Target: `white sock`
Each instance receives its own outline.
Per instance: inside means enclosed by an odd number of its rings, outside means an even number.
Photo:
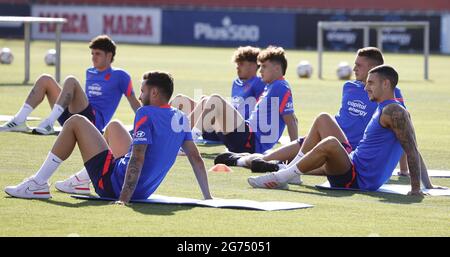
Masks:
[[[25,122],[29,114],[33,111],[33,107],[26,103],[24,103],[24,104],[14,117],[14,121],[21,123]]]
[[[295,164],[297,164],[304,155],[300,150],[299,152],[295,158],[286,166],[289,167],[290,167],[294,165]]]
[[[47,120],[49,121],[51,125],[59,118],[64,111],[64,108],[62,106],[55,104]]]
[[[242,157],[238,159],[236,165],[240,167],[244,167],[248,166],[246,164],[246,158],[244,157]]]
[[[281,164],[278,164],[279,170],[280,170],[284,169],[288,167],[289,166],[283,163],[279,163]]]
[[[195,127],[193,127],[191,131],[192,136],[194,141],[198,139],[201,135],[202,137],[202,131]]]
[[[285,169],[280,170],[274,173],[277,178],[281,183],[285,183],[296,177],[297,177],[302,174],[300,170],[298,169],[296,165],[294,165]]]
[[[89,174],[88,173],[86,169],[87,168],[84,168],[82,169],[74,175],[78,178],[78,179],[83,181],[84,180],[90,180]]]
[[[53,174],[62,162],[62,160],[57,156],[51,152],[50,151],[46,159],[40,168],[34,176],[34,180],[39,184],[44,184],[48,182],[48,180]]]

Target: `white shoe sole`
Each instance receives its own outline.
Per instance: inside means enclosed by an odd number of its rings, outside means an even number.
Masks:
[[[55,131],[54,130],[50,131],[48,131],[44,129],[43,129],[36,128],[32,130],[32,134],[45,135],[51,135],[55,133]]]
[[[4,127],[0,127],[0,132],[27,132],[31,129],[29,127],[11,128]]]
[[[82,185],[71,188],[66,188],[58,185],[58,182],[55,183],[55,188],[59,191],[63,193],[72,194],[90,195],[90,187],[88,186]]]
[[[12,197],[26,199],[47,199],[52,198],[51,194],[46,192],[34,192],[33,195],[17,195],[13,193],[9,192],[6,190],[5,189],[5,193]]]
[[[247,179],[248,183],[254,188],[272,189],[278,189],[285,190],[289,188],[287,183],[283,185],[276,182],[268,182],[263,185],[260,185],[256,182],[255,181],[256,179],[251,177]]]

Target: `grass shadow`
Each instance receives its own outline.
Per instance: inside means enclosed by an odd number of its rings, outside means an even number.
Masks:
[[[210,159],[214,160],[217,156],[218,155],[220,154],[218,153],[201,153],[201,157],[206,159]]]
[[[131,208],[135,211],[146,215],[174,215],[176,212],[181,211],[186,211],[192,209],[197,206],[188,205],[170,204],[162,204],[154,203],[148,204],[138,203],[134,203],[129,207]]]
[[[315,187],[315,186],[306,185],[302,185],[296,188],[302,189],[300,188],[306,188],[312,190],[316,190],[312,192],[301,190],[296,190],[292,189],[292,186],[290,186],[289,191],[307,194],[319,196],[336,197],[346,197],[351,196],[357,193],[362,193],[360,192],[348,190],[334,190],[320,189]]]
[[[388,181],[388,184],[395,184],[406,185],[410,185],[410,178],[406,176],[396,176],[397,180],[392,180],[392,179]]]
[[[416,196],[411,196],[395,194],[379,192],[370,192],[347,190],[333,190],[317,188],[315,186],[303,185],[299,188],[304,187],[310,189],[316,190],[319,192],[311,192],[300,190],[294,190],[290,188],[289,191],[297,192],[301,193],[314,195],[318,196],[337,197],[347,197],[351,196],[355,194],[359,194],[369,196],[376,198],[381,202],[391,203],[398,204],[408,204],[419,203],[423,201],[424,197]],[[408,178],[403,178],[400,180],[408,180],[409,183]],[[403,183],[395,183],[398,184],[405,184]]]
[[[378,198],[380,202],[390,203],[399,204],[408,204],[419,203],[423,201],[425,197],[417,196],[411,196],[394,194],[384,193],[374,193],[373,196]]]
[[[36,201],[49,204],[65,207],[74,208],[89,206],[99,206],[108,205],[108,201],[84,201],[77,203],[72,203],[65,201],[59,201],[51,198],[49,199],[28,199],[18,198],[10,196],[5,196],[6,199],[11,199],[25,201]]]
[[[182,205],[176,204],[166,204],[150,203],[146,204],[142,203],[133,203],[127,208],[130,208],[137,212],[148,215],[174,215],[176,212],[189,210],[197,206]],[[5,196],[5,198],[26,201],[38,201],[44,203],[62,207],[71,208],[78,208],[96,206],[98,207],[111,205],[112,208],[112,201],[98,200],[91,200],[75,199],[80,201],[75,203],[67,201],[61,201],[53,199],[25,199],[17,198],[9,196]]]

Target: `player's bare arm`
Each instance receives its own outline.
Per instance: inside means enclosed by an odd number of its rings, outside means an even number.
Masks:
[[[139,107],[140,109],[141,105],[141,104],[134,94],[129,95],[131,96],[126,96],[127,99],[130,105],[134,112],[136,112]]]
[[[124,184],[123,185],[118,204],[128,204],[134,192],[138,182],[145,158],[145,153],[147,148],[147,144],[141,144],[139,145],[133,145],[132,153],[130,159],[125,176]]]
[[[288,132],[290,139],[290,141],[293,141],[298,139],[298,121],[294,113],[290,114],[284,115],[282,117],[287,127]]]
[[[421,160],[417,146],[416,138],[415,133],[410,117],[409,113],[404,108],[399,105],[395,104],[390,104],[384,108],[382,114],[380,118],[380,122],[382,126],[389,128],[393,131],[400,143],[407,156],[408,165],[410,174],[411,184],[411,195],[423,195],[420,188],[420,180]]]
[[[429,176],[428,175],[428,171],[422,156],[421,155],[419,151],[420,162],[421,168],[421,180],[425,188],[430,189],[449,189],[446,187],[434,185],[432,184]]]
[[[199,185],[203,195],[204,199],[212,199],[212,197],[209,188],[205,165],[203,160],[196,146],[193,142],[194,141],[187,141],[183,143],[182,147],[185,152],[192,167]]]

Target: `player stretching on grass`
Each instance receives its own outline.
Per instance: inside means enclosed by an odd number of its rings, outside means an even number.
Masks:
[[[429,178],[425,164],[418,150],[414,129],[408,111],[394,98],[394,93],[398,80],[398,74],[391,66],[381,65],[370,70],[365,87],[370,100],[378,103],[377,109],[373,115],[364,133],[363,138],[355,150],[348,154],[345,148],[347,138],[333,118],[327,114],[320,114],[314,122],[300,150],[300,160],[284,169],[258,177],[249,177],[248,182],[251,186],[259,188],[285,188],[289,180],[300,174],[308,174],[314,170],[323,167],[321,175],[326,175],[331,186],[375,191],[388,181],[404,150],[407,156],[411,182],[411,188],[410,195],[423,195],[420,185],[421,180],[426,188],[442,188],[433,186]]]
[[[272,148],[281,136],[286,126],[287,126],[291,140],[296,140],[298,136],[297,120],[294,111],[291,91],[288,82],[283,78],[287,68],[287,61],[283,47],[278,47],[270,46],[259,53],[257,58],[262,79],[267,85],[251,113],[249,119],[244,119],[240,113],[220,95],[212,95],[206,102],[197,122],[194,126],[193,130],[194,134],[203,131],[220,133],[223,135],[221,139],[228,149],[233,152],[237,152],[262,153]],[[196,109],[202,107],[198,104]]]
[[[47,158],[35,175],[16,186],[6,187],[5,192],[12,196],[22,198],[51,198],[48,180],[60,165],[62,161],[68,158],[77,143],[80,150],[83,161],[98,196],[118,199],[118,204],[125,204],[134,199],[147,199],[158,187],[175,161],[179,147],[183,148],[191,164],[205,199],[211,199],[204,163],[192,138],[188,120],[182,112],[169,106],[168,102],[173,92],[173,80],[169,73],[158,72],[150,72],[145,74],[141,89],[140,99],[143,105],[136,113],[133,138],[131,139],[124,128],[120,126],[111,129],[111,133],[106,133],[107,141],[100,133],[86,118],[80,115],[74,115],[66,121]],[[125,153],[124,149],[131,144],[131,149],[122,157],[117,156]]]
[[[52,111],[49,116],[38,125],[33,131],[34,134],[41,134],[46,135],[54,133],[53,125],[56,120],[62,125],[68,118],[74,114],[79,114],[89,119],[95,126],[101,132],[111,119],[120,101],[122,94],[126,96],[134,112],[140,107],[140,103],[135,96],[130,77],[127,72],[121,69],[111,67],[116,51],[116,45],[108,36],[103,35],[95,38],[90,42],[89,47],[91,50],[93,67],[87,69],[86,74],[86,79],[85,90],[84,92],[79,81],[74,76],[69,76],[64,80],[62,89],[52,76],[44,74],[40,76],[36,81],[23,106],[11,120],[0,127],[0,131],[28,131],[29,129],[26,124],[26,120],[28,116],[43,100],[46,95]]]
[[[384,63],[383,55],[379,49],[372,47],[367,47],[358,50],[356,56],[353,69],[355,74],[355,80],[346,82],[343,87],[341,106],[338,113],[335,116],[335,120],[346,136],[349,142],[348,149],[355,149],[362,138],[366,127],[378,106],[377,103],[370,101],[366,91],[364,89],[369,70]],[[265,172],[276,171],[287,166],[281,162],[287,161],[292,162],[297,155],[305,137],[301,138],[266,154],[249,154],[245,155],[241,154],[225,153],[218,155],[215,160],[215,163],[223,163],[232,166],[238,165],[250,168],[254,172]],[[406,155],[403,155],[400,165],[401,174],[408,174]],[[395,89],[395,98],[403,104],[403,98],[400,90],[397,86]],[[300,183],[289,182],[296,184],[301,184],[300,178],[293,181],[297,181]]]
[[[248,46],[244,47],[240,47],[234,52],[232,60],[236,64],[237,78],[233,81],[231,93],[233,107],[240,113],[244,120],[248,119],[259,97],[264,92],[265,84],[257,74],[259,67],[257,63],[257,57],[260,51],[259,48]],[[198,103],[187,96],[179,94],[171,101],[171,105],[180,109],[187,114],[191,122],[191,128],[195,125],[204,109],[208,97],[203,97]],[[220,141],[221,134],[219,133],[202,131],[202,135],[203,139]],[[195,108],[197,113],[192,112]]]

